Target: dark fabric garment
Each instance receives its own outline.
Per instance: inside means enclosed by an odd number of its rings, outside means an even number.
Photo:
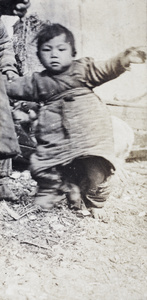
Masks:
[[[89,93],[76,96],[76,88],[73,92],[73,99],[67,101],[62,98],[50,105],[46,105],[40,109],[40,112],[38,122],[38,128],[36,134],[38,145],[36,151],[32,156],[31,160],[32,166],[32,172],[37,174],[38,171],[42,170],[42,171],[53,166],[63,164],[67,164],[77,157],[88,156],[90,155],[101,156],[111,161],[114,155],[113,140],[113,135],[110,115],[108,110],[94,94],[89,89]],[[83,89],[80,90],[83,94]]]
[[[10,109],[9,100],[6,93],[5,87],[3,81],[2,75],[0,73],[0,159],[4,159],[9,157],[13,157],[14,156],[20,152],[20,149],[18,144],[17,137],[15,131],[14,125]]]

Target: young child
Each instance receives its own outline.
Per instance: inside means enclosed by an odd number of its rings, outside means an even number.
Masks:
[[[2,74],[6,75],[8,80],[12,80],[18,76],[16,65],[15,56],[13,51],[13,47],[8,35],[5,27],[1,19],[1,15],[7,14],[12,15],[17,15],[21,17],[25,14],[27,9],[30,4],[29,0],[15,1],[10,0],[8,1],[0,0],[0,200],[15,200],[16,198],[14,194],[9,189],[7,185],[6,177],[10,175],[11,165],[11,160],[8,158],[15,156],[20,151],[16,135],[12,118],[9,104],[9,100],[6,93],[5,86],[3,81]]]
[[[35,101],[40,105],[38,117],[38,123],[36,131],[37,146],[36,151],[31,158],[31,172],[33,177],[38,183],[39,189],[34,202],[44,208],[50,209],[59,201],[63,198],[64,193],[66,194],[71,207],[79,209],[83,206],[83,201],[89,209],[89,207],[102,207],[108,195],[107,179],[112,173],[115,168],[115,159],[112,127],[110,114],[107,108],[93,92],[93,88],[117,77],[129,68],[130,63],[143,63],[145,60],[145,53],[135,48],[131,48],[111,59],[105,62],[96,62],[91,58],[87,57],[81,59],[75,60],[76,51],[74,38],[72,33],[66,28],[59,24],[45,24],[37,36],[37,53],[40,61],[46,69],[40,73],[36,72],[30,77],[25,76],[7,84],[7,90],[9,97],[22,100]]]

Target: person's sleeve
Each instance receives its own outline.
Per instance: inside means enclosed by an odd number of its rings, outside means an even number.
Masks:
[[[125,67],[123,66],[121,62],[121,58],[122,54],[119,55],[106,61],[98,62],[94,61],[94,59],[90,58],[87,59],[87,72],[86,77],[87,75],[87,81],[90,87],[95,87],[107,82],[116,78],[120,75],[126,71]]]
[[[19,77],[13,81],[12,82],[6,81],[5,80],[6,89],[8,96],[13,99],[19,100],[32,101],[36,101],[37,103],[37,90],[36,85],[33,74],[32,76],[29,76]]]
[[[8,71],[12,71],[16,73],[18,73],[17,70],[15,56],[14,52],[13,47],[12,41],[10,40],[5,27],[3,23],[0,18],[0,58],[1,56],[0,63],[0,70],[2,73],[6,73]]]
[[[18,74],[17,65],[15,58],[15,55],[13,50],[13,46],[11,41],[6,42],[3,46],[3,50],[2,50],[3,52],[1,57],[0,68],[1,71],[3,75],[4,74],[8,71],[12,71]]]

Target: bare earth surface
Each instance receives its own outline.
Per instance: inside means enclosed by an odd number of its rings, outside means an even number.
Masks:
[[[66,203],[64,203],[52,211],[48,212],[43,212],[38,208],[33,206],[33,196],[36,190],[36,183],[32,180],[28,171],[13,173],[11,178],[8,183],[15,193],[21,196],[21,203],[9,203],[4,201],[0,202],[0,226],[1,230],[0,239],[0,300],[111,300],[147,300],[147,217],[146,196],[147,188],[146,184],[147,172],[147,162],[134,162],[126,164],[126,168],[127,184],[122,183],[120,188],[117,184],[117,179],[115,182],[111,197],[107,202],[104,209],[99,209],[99,217],[95,219],[91,217],[86,217],[78,216],[68,208]]]

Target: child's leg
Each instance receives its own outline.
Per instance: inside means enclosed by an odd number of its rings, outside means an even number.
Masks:
[[[88,208],[91,207],[103,207],[104,203],[109,195],[109,187],[107,181],[107,179],[111,174],[112,165],[104,159],[100,157],[88,157],[90,158],[76,159],[70,164],[66,166],[62,169],[62,172],[65,184],[65,191],[68,201],[70,207],[77,209],[85,209],[84,201]]]
[[[109,185],[107,181],[107,179],[112,173],[111,171],[113,167],[110,163],[103,158],[101,157],[96,157],[92,156],[94,157],[90,157],[83,160],[83,163],[85,171],[85,177],[83,181],[83,186],[81,186],[82,193],[85,198],[86,205],[89,207],[97,207],[99,208],[104,206],[104,203],[109,195],[110,190]]]
[[[83,169],[80,164],[81,160],[74,160],[73,162],[63,167],[62,168],[62,176],[64,184],[64,191],[66,195],[68,202],[70,208],[78,210],[79,209],[81,209],[84,204],[82,199],[81,194],[80,188],[78,182],[79,184],[80,177],[82,180],[83,176]]]
[[[52,209],[55,205],[56,204],[61,201],[64,197],[63,193],[61,191],[62,183],[60,171],[57,167],[54,167],[44,171],[40,171],[38,175],[34,177],[32,173],[33,178],[37,181],[39,188],[37,194],[35,198],[35,204],[40,206],[45,209]]]

